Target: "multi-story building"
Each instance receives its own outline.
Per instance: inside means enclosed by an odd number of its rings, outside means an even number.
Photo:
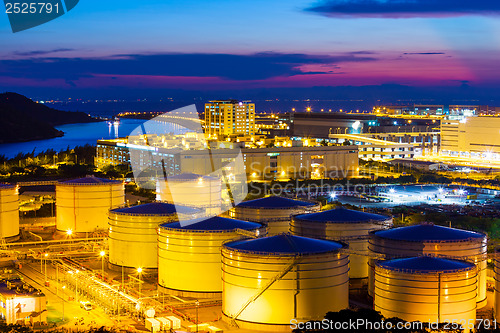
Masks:
[[[205,133],[211,138],[219,138],[231,135],[252,135],[256,133],[255,122],[255,104],[247,101],[225,100],[215,100],[206,103],[204,112],[205,116]]]
[[[478,117],[467,117],[460,120],[443,120],[441,126],[441,154],[459,157],[479,158],[487,160],[496,160],[500,159],[500,117],[482,116]]]

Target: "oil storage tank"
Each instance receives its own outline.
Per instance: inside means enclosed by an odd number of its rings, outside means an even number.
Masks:
[[[292,215],[309,213],[319,211],[320,207],[319,203],[300,200],[296,200],[288,198],[276,196],[270,196],[243,202],[231,209],[229,213],[231,217],[243,220],[263,223],[268,226],[268,235],[275,235],[284,232],[289,232],[289,226]]]
[[[320,240],[286,234],[279,234],[274,236],[236,241],[224,244],[222,249],[223,291],[222,309],[225,320],[235,322],[242,328],[254,329],[266,331],[290,331],[290,324],[293,319],[302,322],[310,320],[321,320],[328,311],[338,311],[348,307],[349,277],[348,279],[349,261],[348,255],[345,251],[347,244],[326,240]]]
[[[367,278],[369,269],[368,264],[368,240],[369,232],[376,230],[386,229],[391,227],[393,223],[393,217],[340,208],[314,213],[293,216],[290,226],[292,234],[313,238],[326,239],[345,242],[349,244],[350,258],[350,270],[349,274],[350,278]]]
[[[59,182],[56,185],[56,227],[58,231],[70,233],[85,233],[108,229],[108,213],[109,209],[115,208],[124,204],[124,185],[121,181],[99,178],[93,176]]]
[[[473,263],[436,257],[420,256],[422,257],[403,258],[376,262],[375,269],[374,309],[387,318],[397,317],[409,322],[414,321],[420,321],[426,323],[432,323],[455,322],[466,326],[470,323],[475,323],[476,313],[477,268]]]
[[[477,267],[477,303],[478,308],[482,307],[486,304],[487,248],[487,236],[481,233],[435,225],[431,223],[425,223],[423,224],[371,232],[369,240],[369,250],[373,257],[370,261],[369,293],[373,296],[373,271],[376,259],[389,259],[427,255],[442,257],[447,257],[453,259],[462,259],[473,262]]]
[[[213,217],[208,219],[202,219],[191,221],[166,223],[161,225],[158,230],[158,283],[164,290],[174,295],[200,297],[210,297],[219,295],[222,291],[221,268],[221,246],[225,242],[248,236],[255,236],[266,235],[265,227],[258,223],[244,221],[220,217]]]
[[[497,321],[500,320],[500,248],[496,248],[495,251],[495,256],[493,260],[494,264],[494,317]]]
[[[7,240],[14,240],[18,238],[19,234],[19,203],[18,194],[16,186],[8,184],[0,184],[0,238]]]
[[[167,203],[158,202],[154,202],[135,206],[113,209],[109,211],[109,235],[108,239],[109,249],[109,261],[111,267],[118,266],[123,266],[129,268],[156,269],[158,267],[157,234],[157,229],[160,224],[168,222],[176,222],[180,216],[183,219],[191,219],[196,218],[199,211],[195,209]]]
[[[166,180],[157,182],[157,200],[182,205],[187,205],[204,209],[206,216],[213,216],[221,213],[222,199],[222,184],[219,178],[210,176],[191,173],[185,173],[173,176],[168,176]]]

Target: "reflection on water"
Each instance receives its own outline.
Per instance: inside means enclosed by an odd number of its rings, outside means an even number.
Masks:
[[[112,122],[110,127],[106,121],[92,123],[70,124],[57,127],[57,129],[62,131],[66,134],[62,137],[50,139],[16,143],[0,144],[0,155],[4,155],[9,158],[15,157],[19,153],[30,153],[34,151],[35,155],[45,150],[52,149],[58,151],[77,146],[81,146],[87,144],[95,145],[98,139],[110,139],[122,136],[127,136],[139,125],[146,121],[139,119],[121,119],[118,123]]]

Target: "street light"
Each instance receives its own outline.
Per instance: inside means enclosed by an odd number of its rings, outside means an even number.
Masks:
[[[47,267],[46,262],[47,264],[47,260],[46,258],[45,260],[44,266],[44,270],[45,284],[47,281]],[[45,258],[49,257],[48,256],[48,253],[46,253],[44,254]]]
[[[65,298],[65,291],[66,287],[64,284],[62,287],[63,291],[62,302],[62,316],[61,320],[64,321],[64,307],[65,301],[64,296]]]
[[[143,270],[140,266],[138,269],[137,267],[137,271],[139,275],[139,296],[141,293],[141,274]]]
[[[104,258],[106,254],[106,253],[103,249],[101,252],[100,250],[101,261],[102,277],[103,279],[104,277]]]
[[[67,229],[66,234],[68,235],[66,236],[71,236],[73,234],[73,230],[71,229]]]

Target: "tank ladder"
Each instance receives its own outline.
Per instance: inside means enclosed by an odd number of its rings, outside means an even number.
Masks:
[[[238,228],[235,231],[237,234],[245,236],[251,238],[257,238],[260,236],[254,231],[246,230]]]
[[[300,261],[300,257],[294,257],[291,263],[287,266],[275,276],[268,281],[256,294],[249,299],[235,315],[231,317],[231,322],[234,326],[239,327],[236,320],[247,307],[261,296],[265,291],[271,287],[274,283],[282,278],[296,266]]]

